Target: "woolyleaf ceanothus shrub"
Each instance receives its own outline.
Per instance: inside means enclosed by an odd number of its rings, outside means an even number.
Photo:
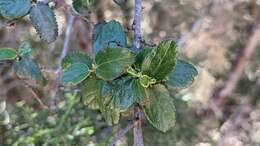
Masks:
[[[111,20],[113,21],[103,23],[96,25],[94,32],[93,45],[93,51],[96,56],[92,58],[82,53],[76,52],[69,54],[64,58],[62,63],[63,71],[60,80],[62,85],[78,85],[81,91],[84,102],[88,107],[100,111],[108,124],[116,124],[119,122],[121,114],[131,109],[134,104],[138,104],[144,113],[147,120],[156,128],[161,131],[165,132],[175,125],[175,108],[173,99],[168,90],[169,87],[186,87],[191,84],[198,73],[195,67],[191,64],[183,60],[177,59],[177,46],[175,42],[171,40],[162,41],[156,48],[144,48],[138,52],[132,52],[131,49],[126,47],[125,34],[121,28],[122,26],[117,21]]]
[[[49,6],[49,5],[42,2],[33,2],[30,0],[0,0],[0,15],[9,20],[21,19],[23,17],[29,14],[31,22],[34,28],[35,28],[41,39],[49,43],[54,42],[56,39],[58,35],[58,26],[57,24],[55,15],[53,11]]]

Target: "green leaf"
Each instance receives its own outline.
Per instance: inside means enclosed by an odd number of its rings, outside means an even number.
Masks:
[[[14,60],[18,57],[17,52],[15,49],[11,48],[0,48],[0,61],[3,61]]]
[[[72,3],[72,5],[75,11],[81,15],[85,16],[89,14],[88,10],[94,2],[94,0],[73,0]]]
[[[50,43],[56,40],[58,33],[58,28],[55,15],[51,8],[48,5],[41,2],[38,2],[37,4],[33,6],[30,12],[30,16],[31,22],[34,27],[40,36],[42,40],[46,41],[46,42]]]
[[[23,57],[28,57],[32,55],[32,47],[30,43],[26,41],[23,41],[20,45],[18,51],[19,55]]]
[[[141,75],[139,79],[140,84],[145,88],[147,88],[151,85],[156,83],[156,80],[146,75]]]
[[[84,103],[87,104],[88,107],[92,109],[99,109],[104,118],[109,125],[117,124],[119,122],[120,114],[120,109],[115,107],[112,101],[112,91],[113,87],[109,84],[103,81],[104,80],[99,80],[92,76],[87,79],[81,84],[81,88],[83,96]]]
[[[132,85],[131,87],[132,81],[132,79],[128,77],[125,77],[115,81],[113,90],[112,95],[112,100],[115,106],[116,107],[120,109],[126,109],[130,107],[134,102],[134,98],[132,90]]]
[[[100,52],[96,55],[96,75],[100,78],[106,80],[112,80],[118,77],[130,66],[134,63],[134,56],[131,52],[131,51],[125,48],[120,48],[122,49],[116,48],[108,48]]]
[[[0,0],[0,14],[5,18],[11,20],[19,18],[26,15],[29,11],[31,7],[31,5],[30,0]]]
[[[148,96],[150,101],[144,106],[142,108],[143,112],[144,112],[147,119],[154,127],[163,132],[165,132],[169,130],[171,128],[175,126],[175,119],[176,121],[175,112],[176,112],[174,104],[172,99],[169,94],[168,90],[162,85],[157,85],[152,88],[148,89],[147,90],[147,95],[145,96]]]
[[[87,65],[82,63],[77,63],[73,64],[64,70],[62,74],[60,79],[60,83],[63,85],[69,84],[76,85],[78,84],[87,78],[90,74],[90,73],[89,69]]]
[[[108,124],[109,125],[118,124],[118,123],[120,119],[120,110],[116,108],[115,108],[110,104],[106,106],[105,106],[100,110],[103,116]]]
[[[121,110],[125,110],[132,106],[134,103],[135,102],[142,104],[144,101],[145,90],[144,87],[143,88],[138,80],[139,79],[134,79],[130,77],[124,77],[120,79],[119,79],[114,82],[113,83],[112,96],[112,100],[115,107],[121,109]]]
[[[102,80],[97,80],[95,77],[91,76],[90,77],[83,81],[80,87],[81,87],[81,90],[84,103],[85,104],[90,108],[93,109],[97,109],[99,108],[99,104],[97,99],[100,98],[101,98],[101,86],[104,84]]]
[[[23,79],[36,80],[34,81],[38,82],[42,84],[45,84],[46,81],[37,63],[29,58],[24,57],[19,61],[15,62],[13,66],[16,73],[18,77],[22,78]]]
[[[93,37],[92,52],[96,54],[100,51],[106,48],[118,48],[118,47],[122,48],[126,47],[127,43],[126,36],[124,32],[123,28],[120,23],[114,20],[113,20],[109,22],[105,22],[105,21],[95,25],[93,32]]]
[[[145,88],[140,84],[139,80],[135,79],[133,79],[131,84],[133,96],[134,97],[134,101],[140,104],[144,104],[145,100]]]
[[[139,51],[139,52],[136,56],[135,66],[139,68],[140,69],[145,58],[151,53],[153,49],[151,48],[143,48],[143,49]]]
[[[191,64],[185,61],[181,60],[177,60],[177,64],[175,70],[174,70],[170,73],[168,77],[167,84],[168,84],[173,87],[185,87],[191,84],[194,80],[194,79],[198,74],[198,72],[195,67]]]
[[[89,68],[90,70],[92,67],[92,60],[87,55],[82,52],[74,52],[69,54],[62,60],[62,64],[61,64],[63,69],[67,68],[71,65],[77,63],[81,63],[86,64]]]
[[[151,52],[145,59],[142,64],[142,69],[143,73],[149,76],[158,80],[162,80],[175,68],[176,62],[176,54],[177,54],[176,50],[177,46],[175,42],[173,41],[167,40],[169,41],[164,41],[160,43],[158,47]]]

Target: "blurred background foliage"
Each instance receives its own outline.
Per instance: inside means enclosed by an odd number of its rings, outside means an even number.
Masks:
[[[143,38],[146,45],[158,44],[162,39],[172,38],[179,42],[179,56],[189,60],[196,65],[199,71],[199,75],[191,88],[183,90],[179,89],[172,89],[172,94],[175,98],[177,113],[177,124],[175,128],[166,133],[159,132],[144,121],[143,130],[145,145],[154,146],[213,146],[217,145],[224,146],[256,146],[260,144],[260,42],[248,61],[235,89],[226,99],[224,104],[220,107],[215,104],[214,93],[224,85],[231,71],[247,43],[251,31],[256,23],[260,21],[260,0],[254,0],[147,0],[143,0],[142,23]],[[27,81],[22,81],[17,78],[10,67],[2,65],[0,69],[0,104],[6,103],[5,109],[0,109],[0,119],[8,119],[5,124],[0,126],[0,145],[35,146],[45,145],[80,146],[86,145],[91,146],[102,146],[108,144],[118,130],[125,127],[130,117],[122,119],[121,124],[108,127],[99,112],[88,110],[83,104],[80,93],[77,89],[56,88],[55,80],[57,76],[54,72],[57,67],[57,60],[63,46],[65,32],[68,16],[67,8],[71,1],[65,0],[67,7],[63,7],[63,0],[57,0],[56,4],[50,3],[55,12],[59,27],[59,35],[58,40],[51,44],[44,43],[39,38],[36,32],[28,22],[29,18],[25,16],[22,20],[10,22],[0,18],[0,46],[17,48],[22,41],[27,40],[31,42],[34,49],[34,55],[49,82],[44,88],[33,84],[28,85]],[[131,30],[133,1],[129,0],[120,7],[111,0],[97,0],[87,15],[87,21],[77,18],[74,22],[71,37],[69,51],[82,50],[90,55],[92,29],[94,24],[103,20],[116,19],[122,23],[129,38],[128,42],[130,46],[133,37]],[[132,131],[117,144],[124,146],[132,144]],[[215,111],[220,111],[221,117]],[[9,113],[7,117],[6,111]]]

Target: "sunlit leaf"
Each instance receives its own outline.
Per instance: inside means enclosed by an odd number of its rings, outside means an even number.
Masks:
[[[173,41],[167,40],[169,41],[164,41],[159,44],[159,46],[150,53],[149,54],[145,59],[142,64],[142,71],[149,76],[158,80],[162,80],[175,68],[176,62],[176,50],[177,46],[175,42]]]
[[[0,0],[0,14],[5,18],[10,20],[19,18],[27,14],[29,11],[31,7],[31,3],[30,0]]]
[[[0,61],[2,61],[15,60],[16,59],[18,55],[17,56],[17,51],[15,49],[11,48],[0,48]]]
[[[58,28],[55,15],[53,11],[48,5],[41,2],[38,2],[37,4],[33,6],[30,12],[30,16],[31,22],[34,27],[42,39],[47,42],[50,43],[56,40],[58,33]]]

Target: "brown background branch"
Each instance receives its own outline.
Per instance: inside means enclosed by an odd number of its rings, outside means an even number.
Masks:
[[[255,49],[259,43],[260,39],[260,20],[253,28],[252,32],[249,37],[243,50],[242,54],[239,56],[238,57],[236,64],[231,68],[233,68],[229,74],[228,78],[225,84],[221,89],[216,91],[214,95],[214,97],[217,101],[217,106],[221,106],[225,101],[227,96],[229,96],[235,88],[238,81],[243,73],[244,70]]]

